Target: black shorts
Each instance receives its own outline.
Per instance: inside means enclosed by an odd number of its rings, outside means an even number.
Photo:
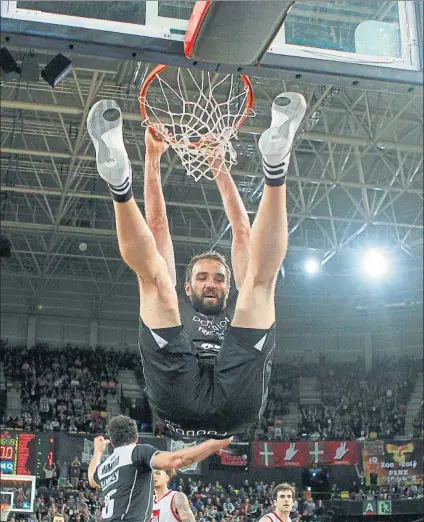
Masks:
[[[214,364],[210,366],[199,365],[196,350],[184,327],[177,336],[164,346],[160,347],[149,328],[140,321],[139,346],[142,360],[147,393],[153,413],[166,424],[167,431],[181,436],[222,438],[236,433],[248,427],[262,416],[265,408],[275,346],[275,325],[265,332],[267,336],[260,349],[246,342],[240,332],[245,329],[230,326],[225,334],[219,353]]]

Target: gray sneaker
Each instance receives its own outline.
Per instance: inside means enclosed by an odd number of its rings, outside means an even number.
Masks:
[[[287,174],[291,151],[295,135],[304,117],[306,111],[307,105],[305,98],[301,94],[289,92],[278,95],[274,100],[272,106],[272,119],[270,128],[264,131],[259,140],[259,149],[262,155],[263,165],[263,170],[268,184],[281,184],[280,182]]]
[[[121,109],[117,103],[113,100],[101,100],[92,107],[87,118],[87,129],[95,147],[97,167],[100,176],[107,182],[112,193],[118,196],[126,194],[131,186],[132,180],[132,176],[131,167],[125,147],[123,139],[123,122]]]

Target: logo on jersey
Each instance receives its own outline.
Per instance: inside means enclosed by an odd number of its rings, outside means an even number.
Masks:
[[[150,517],[150,522],[159,522],[160,514],[160,510],[158,509],[153,509],[152,512],[151,519]]]
[[[118,466],[120,458],[118,454],[109,462],[104,464],[100,469],[100,473],[102,477],[103,477],[111,472]]]
[[[110,475],[110,476],[102,480],[101,481],[101,485],[102,489],[105,489],[109,486],[117,482],[119,478],[119,470],[118,470],[114,472]]]
[[[224,338],[224,335],[230,322],[230,321],[227,317],[216,324],[213,319],[210,319],[205,316],[200,316],[195,314],[193,317],[193,322],[197,323],[196,326],[199,332],[206,336],[211,336],[215,335],[221,342]]]

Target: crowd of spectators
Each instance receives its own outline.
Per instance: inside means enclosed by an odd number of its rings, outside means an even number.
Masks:
[[[320,365],[316,372],[321,394],[321,403],[300,407],[298,438],[305,434],[312,438],[346,440],[367,437],[372,433],[381,438],[389,438],[405,434],[405,417],[409,398],[414,388],[422,362],[405,356],[396,362],[386,358],[374,361],[372,371],[366,372],[360,360],[355,365],[333,364]]]
[[[271,378],[268,403],[264,418],[255,431],[255,439],[276,439],[349,440],[372,436],[387,438],[410,434],[405,434],[405,419],[408,401],[415,385],[422,362],[406,356],[397,361],[386,358],[373,361],[373,370],[366,372],[363,360],[359,358],[354,364],[338,364],[328,361],[321,361],[318,365],[305,363],[301,357],[293,360],[288,364],[275,366]],[[311,404],[300,404],[300,377],[308,377],[317,381],[317,394]],[[299,412],[294,430],[287,430],[284,425],[285,417],[290,410]],[[422,434],[423,414],[421,410],[414,421],[414,433],[418,436]]]
[[[372,486],[368,488],[356,482],[353,482],[349,492],[349,500],[355,501],[370,500],[404,500],[418,498],[423,498],[423,484],[421,483],[414,484],[408,483],[406,484],[400,481],[391,481],[390,484],[383,484],[379,486]],[[341,490],[335,485],[333,485],[330,497],[333,500],[337,500],[341,498]]]
[[[58,431],[98,433],[103,432],[107,419],[107,394],[115,395],[119,389],[118,375],[119,369],[134,368],[136,355],[128,351],[121,352],[99,348],[93,350],[68,345],[62,350],[52,348],[44,343],[39,343],[29,350],[25,347],[10,348],[4,345],[2,355],[5,376],[9,387],[14,387],[20,391],[22,410],[20,415],[6,418],[7,427],[39,431]]]
[[[422,363],[407,357],[395,361],[388,358],[374,361],[372,372],[366,372],[363,361],[358,359],[355,364],[337,364],[322,360],[319,365],[306,364],[301,357],[284,364],[274,364],[271,378],[267,408],[261,421],[244,435],[245,439],[318,439],[347,440],[371,436],[388,438],[405,434],[405,416],[409,399]],[[42,343],[29,350],[25,347],[10,348],[2,341],[1,352],[5,375],[9,385],[19,387],[22,406],[21,415],[6,419],[7,428],[42,431],[58,431],[98,433],[103,432],[107,421],[107,394],[116,394],[119,387],[118,375],[120,369],[134,370],[137,379],[142,380],[142,365],[137,353],[127,350],[108,350],[100,348],[92,349],[69,345],[59,350]],[[315,378],[318,385],[316,404],[305,405],[299,404],[299,380],[305,376]],[[297,426],[290,434],[284,429],[285,416],[291,411],[298,411]],[[422,407],[414,422],[414,434],[421,436],[423,424],[423,412]],[[121,406],[130,410],[131,406],[121,396]]]

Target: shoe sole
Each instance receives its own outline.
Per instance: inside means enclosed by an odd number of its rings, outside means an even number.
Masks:
[[[122,115],[119,105],[113,100],[101,100],[94,105],[90,110],[87,119],[87,128],[96,150],[96,159],[99,164],[106,164],[110,159],[110,154],[109,149],[102,139],[103,135],[112,129],[122,126]]]
[[[122,172],[128,168],[129,174],[129,178],[131,178],[131,166],[127,154],[123,157],[123,152],[120,148],[116,149],[111,143],[107,144],[104,138],[115,129],[120,129],[120,134],[122,135],[123,122],[121,109],[115,101],[107,99],[99,101],[91,108],[87,117],[87,129],[95,148],[96,154],[97,168],[100,176],[108,183],[113,186],[120,186],[123,182]]]

